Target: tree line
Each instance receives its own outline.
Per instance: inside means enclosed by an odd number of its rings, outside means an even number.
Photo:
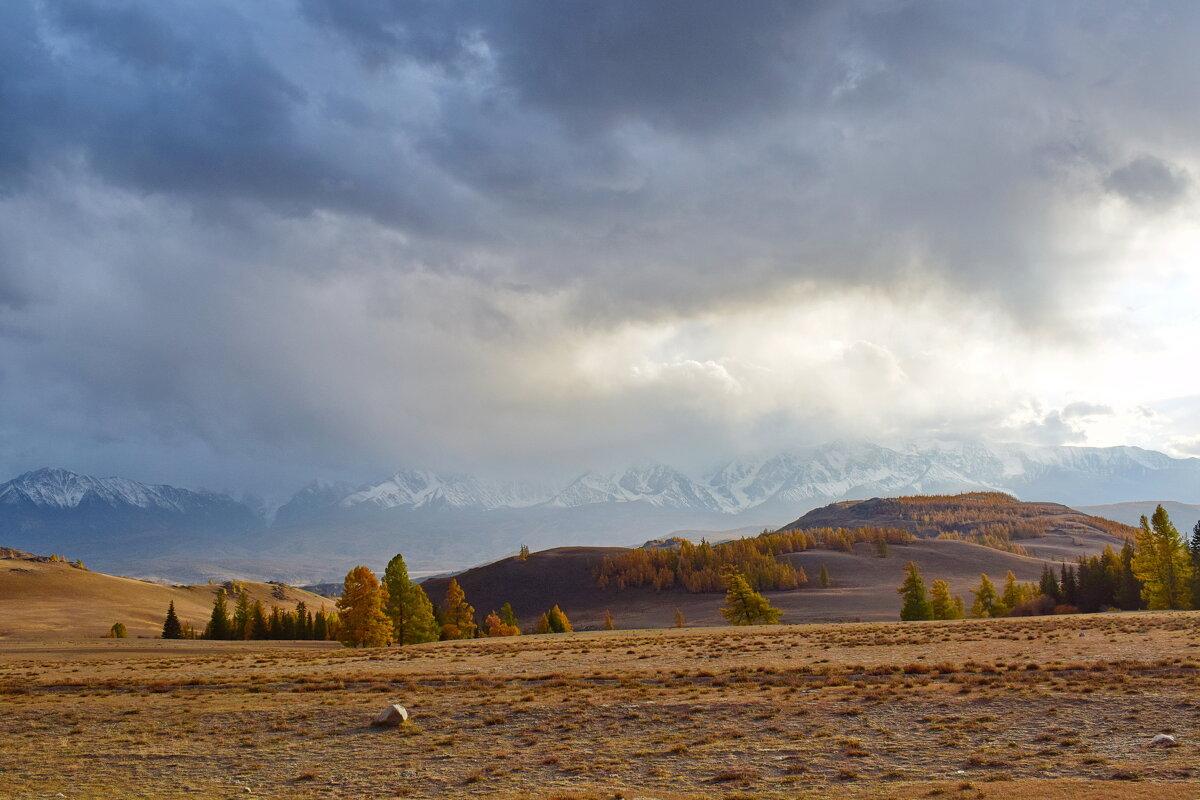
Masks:
[[[776,556],[820,548],[852,552],[855,544],[866,542],[885,552],[888,545],[910,543],[914,538],[908,531],[894,528],[864,527],[860,528],[820,528],[800,530],[765,531],[759,535],[713,544],[703,539],[699,545],[682,539],[675,539],[672,547],[654,549],[640,548],[603,559],[595,573],[596,584],[600,589],[613,588],[619,591],[629,587],[651,586],[659,591],[679,586],[692,593],[720,592],[726,589],[725,573],[730,569],[737,571],[753,589],[760,591],[795,589],[809,581],[804,569],[780,560]]]
[[[1163,610],[1200,608],[1200,521],[1194,526],[1190,540],[1185,541],[1160,504],[1149,519],[1144,515],[1133,543],[1126,542],[1119,553],[1107,546],[1101,555],[1078,558],[1074,564],[1063,564],[1058,571],[1047,564],[1038,583],[1018,583],[1010,570],[1000,591],[985,573],[975,591],[970,616],[977,618],[1053,614],[1092,613],[1108,609],[1131,610]],[[897,591],[902,597],[901,620],[951,619],[964,617],[961,597],[950,600],[955,610],[947,607],[948,585],[942,579],[934,582],[932,594],[927,596],[924,580],[916,563],[908,562],[904,581]]]

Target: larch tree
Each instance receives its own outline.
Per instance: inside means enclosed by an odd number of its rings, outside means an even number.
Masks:
[[[493,610],[485,619],[484,624],[484,631],[486,636],[491,637],[515,636],[520,634],[520,629],[513,625],[509,625],[504,622],[500,614]]]
[[[105,638],[127,638],[127,629],[124,623],[118,622],[113,624]]]
[[[729,623],[736,625],[769,624],[778,624],[782,611],[770,605],[769,601],[759,593],[753,590],[739,571],[730,568],[723,575],[726,587],[726,603],[720,612]]]
[[[903,599],[900,617],[902,621],[927,620],[935,619],[933,607],[927,595],[925,583],[918,567],[915,562],[910,561],[905,566],[906,577],[902,584],[896,591]]]
[[[681,628],[686,626],[686,621],[683,612],[677,607],[674,614],[674,627]]]
[[[979,588],[973,591],[975,598],[970,615],[974,618],[984,618],[1002,616],[1002,604],[994,585],[986,574],[981,574]]]
[[[1148,520],[1144,515],[1141,519],[1141,529],[1135,538],[1135,553],[1132,564],[1135,575],[1143,583],[1142,598],[1150,610],[1191,608],[1191,589],[1192,567],[1190,554],[1182,538],[1162,506],[1158,505],[1152,517]]]
[[[520,625],[510,602],[506,602],[500,609],[499,614],[501,620],[503,624],[519,629]]]
[[[1026,586],[1017,582],[1015,574],[1010,570],[1008,570],[1001,595],[1001,603],[1004,608],[1006,614],[1013,609],[1027,601],[1030,593]]]
[[[182,626],[176,614],[173,601],[170,601],[167,613],[162,630],[161,638],[166,639],[178,639],[182,638]]]
[[[455,578],[451,578],[448,586],[442,611],[442,622],[440,638],[444,640],[474,638],[477,627],[474,620],[475,610],[466,600],[465,593]]]
[[[397,554],[389,562],[385,570],[383,582],[389,595],[386,611],[393,623],[393,640],[402,645],[436,641],[440,634],[434,616],[432,604],[422,587],[410,580],[407,567],[401,555]]]
[[[606,609],[604,613],[603,624],[604,630],[615,630],[615,625],[611,611]]]
[[[828,570],[826,566],[822,563],[819,573],[819,582],[822,587],[828,587],[832,585],[832,581]]]
[[[556,603],[547,613],[546,618],[551,633],[561,633],[572,632],[573,628],[566,615]]]
[[[337,639],[348,647],[385,647],[392,641],[393,625],[385,610],[388,599],[387,590],[367,566],[356,566],[348,572],[345,578],[343,591],[336,604],[340,623],[338,627]]]
[[[955,598],[951,596],[947,581],[939,579],[934,581],[931,587],[931,594],[930,603],[934,619],[943,620],[962,619],[962,607],[961,598]],[[960,602],[955,603],[956,599]]]

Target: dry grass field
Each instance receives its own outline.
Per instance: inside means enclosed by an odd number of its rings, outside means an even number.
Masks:
[[[51,562],[33,557],[0,557],[0,641],[36,639],[59,640],[65,637],[93,638],[103,636],[116,621],[125,624],[131,637],[159,636],[169,602],[174,603],[180,619],[202,631],[209,617],[218,585],[168,586],[76,568],[61,562]],[[302,600],[311,611],[333,609],[334,601],[293,587],[244,581],[242,585],[251,600],[259,600],[269,609],[273,604],[290,611]]]
[[[676,798],[826,797],[965,798],[1193,798],[1200,795],[1200,613],[1178,612],[932,623],[888,623],[600,632],[449,643],[354,652],[320,644],[169,642],[164,641],[0,642],[0,797],[135,798],[186,797],[361,798],[413,797]],[[414,717],[399,730],[374,730],[368,722],[391,701],[406,705]],[[1177,748],[1149,747],[1153,734],[1176,735]]]

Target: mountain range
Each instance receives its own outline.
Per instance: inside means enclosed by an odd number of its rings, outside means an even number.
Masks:
[[[884,496],[998,490],[1026,499],[1090,506],[1153,499],[1200,503],[1200,459],[1180,459],[1134,447],[1087,448],[937,441],[890,446],[843,441],[754,459],[736,459],[694,477],[661,463],[641,463],[616,472],[586,472],[561,482],[491,480],[467,474],[445,474],[409,469],[365,486],[323,482],[309,484],[267,516],[224,494],[145,484],[121,478],[96,478],[58,469],[39,469],[0,485],[0,545],[84,559],[106,570],[178,580],[237,577],[314,581],[336,577],[358,562],[377,566],[399,550],[416,572],[457,569],[511,552],[519,546],[626,545],[680,530],[720,531],[751,526],[775,527],[828,502]]]

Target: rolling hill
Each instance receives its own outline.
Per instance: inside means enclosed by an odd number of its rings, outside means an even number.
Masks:
[[[778,556],[805,570],[810,582],[794,590],[765,593],[790,622],[895,619],[899,608],[895,588],[902,582],[905,563],[914,561],[928,580],[943,579],[968,602],[982,572],[1000,581],[1010,569],[1019,581],[1036,582],[1047,563],[1058,569],[1062,562],[1100,553],[1107,545],[1119,550],[1134,531],[1128,527],[1054,503],[1025,503],[1003,494],[975,493],[956,496],[920,497],[835,503],[809,513],[786,526],[786,530],[829,528],[902,528],[917,537],[909,543],[890,545],[884,558],[869,542],[857,543],[850,552],[822,547]],[[455,575],[480,617],[509,601],[520,619],[528,624],[557,602],[579,628],[600,627],[605,611],[611,611],[619,627],[664,627],[672,624],[676,607],[693,624],[721,624],[721,593],[691,593],[680,587],[658,590],[648,586],[599,588],[595,574],[605,559],[631,552],[630,548],[565,547],[531,554],[525,561],[511,557]],[[1006,525],[1025,534],[1013,541],[1026,552],[1010,552],[967,540],[936,538],[943,533],[968,538],[980,531],[995,531]],[[429,579],[423,584],[434,603],[442,600],[450,578]],[[815,579],[824,566],[832,577],[832,586],[820,587]]]
[[[90,571],[69,564],[7,548],[0,548],[0,641],[34,639],[89,639],[103,636],[115,622],[125,623],[130,637],[159,637],[168,605],[172,601],[181,620],[201,630],[207,622],[218,585],[169,586]],[[309,609],[333,608],[333,601],[292,587],[262,583],[243,583],[251,600],[261,600],[265,606],[277,605],[282,609],[294,609],[297,602],[303,601]]]

